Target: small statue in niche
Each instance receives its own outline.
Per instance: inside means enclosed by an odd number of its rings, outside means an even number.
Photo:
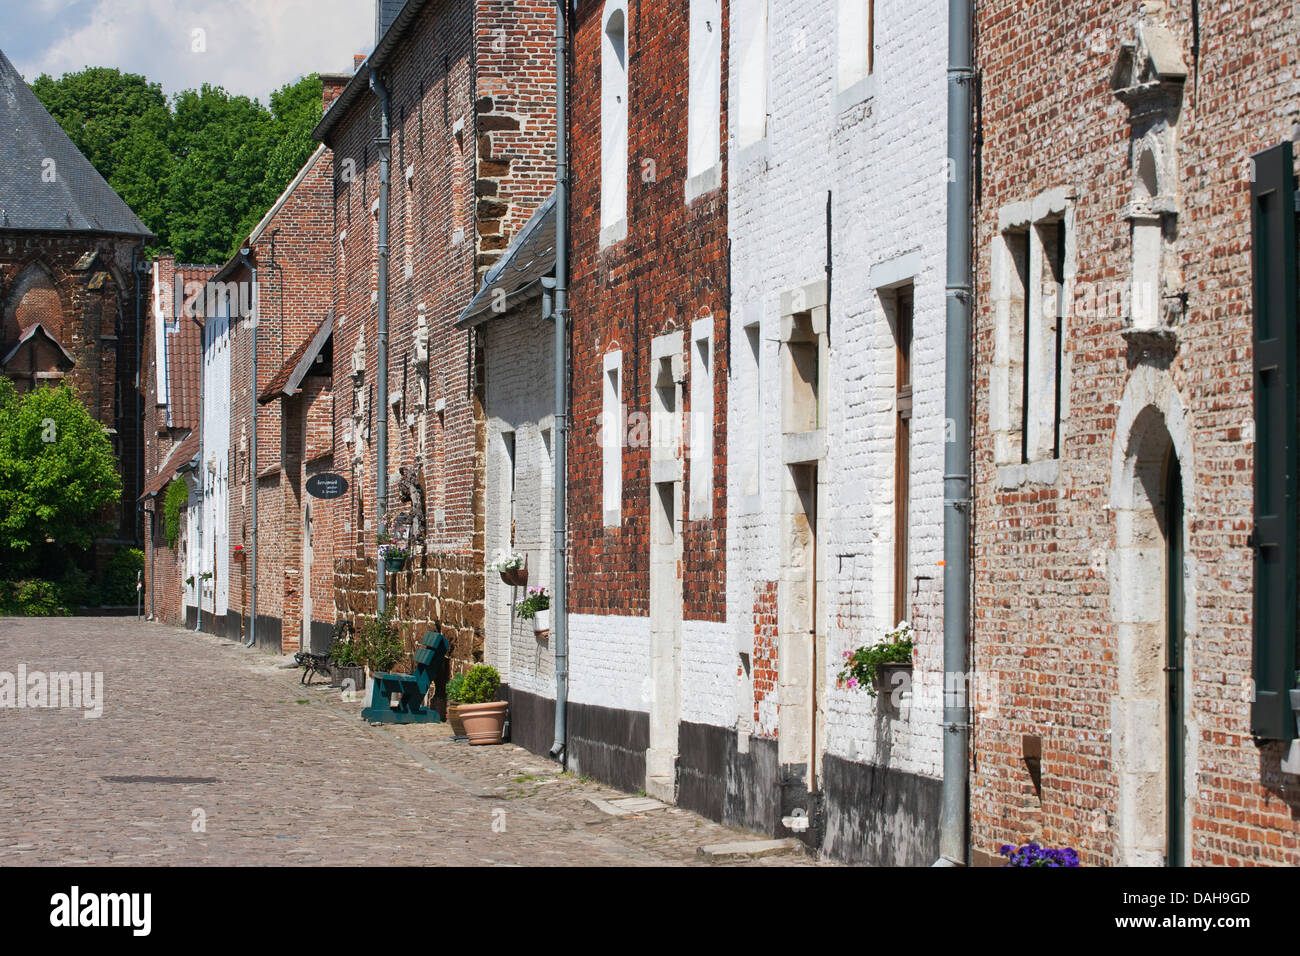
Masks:
[[[424,544],[426,528],[424,489],[416,477],[414,467],[400,466],[399,471],[398,491],[402,501],[410,504],[411,519],[410,530],[410,539],[412,544]]]
[[[364,373],[366,369],[366,347],[364,329],[360,329],[357,340],[352,353],[352,377],[359,379]]]
[[[427,407],[428,397],[429,339],[429,327],[423,304],[418,309],[417,326],[415,331],[414,348],[417,381],[419,392],[418,408],[423,409]]]

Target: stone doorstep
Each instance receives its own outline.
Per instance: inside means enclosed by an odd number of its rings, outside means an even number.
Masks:
[[[612,816],[629,816],[666,808],[666,804],[652,798],[633,797],[610,800],[594,797],[589,797],[586,802],[590,806],[602,812]]]
[[[698,847],[697,854],[706,859],[722,861],[739,858],[756,858],[805,851],[805,846],[801,841],[792,838],[748,841],[707,845]]]

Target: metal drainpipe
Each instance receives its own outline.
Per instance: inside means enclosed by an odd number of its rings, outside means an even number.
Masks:
[[[376,454],[376,499],[377,531],[382,530],[386,511],[388,452],[388,281],[389,235],[388,205],[389,197],[390,101],[388,91],[373,68],[369,77],[369,85],[380,101],[380,134],[377,140],[380,162],[377,252],[378,367],[377,372],[378,430]],[[377,611],[381,614],[386,610],[386,574],[383,564],[376,556]]]
[[[196,558],[196,565],[193,575],[196,594],[196,623],[195,632],[201,632],[202,606],[202,588],[201,567],[203,515],[206,509],[205,496],[205,466],[204,462],[205,440],[204,417],[205,395],[205,370],[207,335],[207,317],[205,313],[203,321],[195,319],[200,328],[201,337],[200,360],[200,404],[198,428],[199,432],[199,444],[197,473],[200,495],[197,503],[196,538],[193,547]],[[187,562],[190,555],[187,548]]]
[[[555,735],[550,754],[559,759],[566,758],[567,730],[566,721],[568,665],[566,602],[567,576],[566,543],[566,459],[568,354],[567,350],[568,228],[567,87],[567,43],[566,0],[556,0],[556,212],[554,381],[553,530],[553,615],[556,688],[554,725]]]
[[[250,458],[251,508],[250,543],[250,622],[248,639],[245,643],[245,647],[253,647],[256,642],[257,600],[258,594],[258,453],[258,415],[258,329],[260,322],[260,308],[257,267],[249,258],[249,249],[245,246],[241,251],[241,257],[246,267],[250,270],[252,283],[251,296],[252,315],[250,324],[252,337],[250,416],[251,420]]]
[[[967,679],[970,601],[969,524],[970,506],[970,356],[972,195],[971,190],[972,112],[972,0],[949,0],[949,47],[947,111],[950,176],[947,190],[945,407],[954,434],[945,444],[944,477],[944,644],[943,775],[939,865],[966,865],[968,861],[968,784],[970,714]]]

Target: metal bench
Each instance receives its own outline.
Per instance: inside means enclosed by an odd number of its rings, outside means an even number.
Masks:
[[[310,678],[316,674],[320,674],[328,678],[332,675],[328,654],[315,654],[307,652],[297,652],[295,656],[295,662],[304,670],[299,683],[310,685]]]

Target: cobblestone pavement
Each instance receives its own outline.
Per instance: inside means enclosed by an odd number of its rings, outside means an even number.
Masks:
[[[511,745],[475,748],[453,740],[446,724],[380,728],[359,720],[359,706],[323,684],[300,687],[300,671],[276,668],[283,658],[248,650],[223,639],[129,619],[0,619],[0,670],[103,672],[103,716],[90,720],[74,709],[0,708],[0,865],[131,864],[711,865],[697,855],[699,845],[758,839],[673,807],[629,817],[612,817],[588,805],[588,797],[617,798],[628,795],[560,772],[557,764]],[[798,854],[748,860],[745,865],[811,865],[811,858]]]

